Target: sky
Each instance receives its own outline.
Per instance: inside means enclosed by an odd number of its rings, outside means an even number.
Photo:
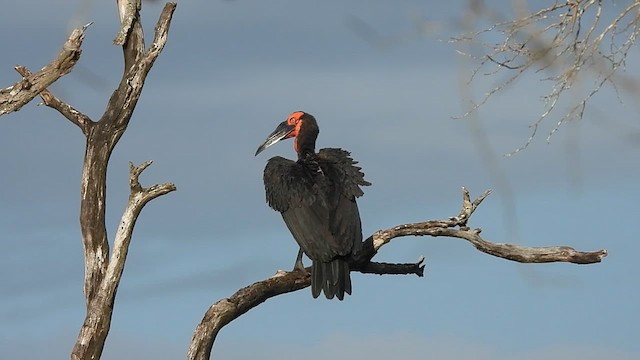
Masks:
[[[372,184],[359,201],[364,236],[403,223],[446,218],[460,212],[462,185],[476,197],[488,188],[494,191],[472,216],[469,226],[482,228],[485,240],[532,246],[567,245],[586,252],[606,248],[610,254],[599,264],[518,264],[482,253],[461,239],[399,237],[383,248],[374,260],[388,262],[413,262],[426,256],[426,277],[352,274],[353,294],[341,302],[312,298],[309,289],[273,298],[226,326],[215,341],[213,359],[350,358],[383,359],[405,357],[444,359],[640,359],[639,271],[636,256],[640,249],[636,230],[640,149],[638,95],[606,87],[590,101],[583,120],[564,123],[547,144],[546,139],[560,115],[545,120],[529,148],[512,157],[502,156],[527,142],[531,125],[545,109],[541,97],[551,88],[537,76],[525,76],[469,118],[457,118],[469,109],[469,93],[476,100],[504,77],[481,75],[468,85],[472,64],[447,40],[460,33],[465,5],[415,1],[211,1],[178,1],[166,47],[152,69],[130,124],[111,158],[108,175],[107,227],[111,241],[128,196],[128,162],[155,161],[140,178],[144,186],[171,181],[179,190],[148,203],[138,220],[102,359],[184,359],[193,331],[210,305],[243,287],[292,267],[298,249],[278,213],[266,206],[262,178],[263,167],[270,156],[294,157],[292,142],[278,143],[254,158],[255,149],[286,115],[300,109],[315,115],[321,129],[317,147],[341,147],[350,150]],[[80,131],[58,113],[33,101],[20,111],[0,118],[0,354],[7,359],[67,359],[84,318],[83,261],[79,225],[79,187],[85,140]],[[4,4],[0,17],[0,87],[6,87],[20,79],[12,67],[18,64],[37,70],[55,57],[71,28],[91,21],[78,65],[50,88],[52,92],[96,120],[122,75],[121,49],[110,44],[119,27],[114,2],[80,1],[10,2]],[[148,43],[162,4],[144,4],[142,15]],[[639,79],[637,48],[629,53],[627,75]]]

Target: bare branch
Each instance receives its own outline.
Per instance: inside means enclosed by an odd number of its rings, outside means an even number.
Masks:
[[[491,194],[491,190],[487,190],[472,202],[471,203],[469,191],[464,187],[462,187],[463,199],[463,203],[461,211],[457,216],[450,218],[457,226],[465,226],[467,222],[471,215],[484,200],[488,196]]]
[[[463,201],[462,207],[460,212],[457,216],[451,217],[447,220],[437,220],[418,223],[398,225],[390,229],[378,231],[366,240],[365,244],[370,241],[372,242],[372,247],[375,253],[384,245],[391,241],[393,238],[405,236],[417,236],[426,235],[439,236],[425,233],[426,231],[430,231],[436,229],[444,229],[458,227],[465,227],[469,218],[486,197],[491,193],[491,190],[487,190],[471,203],[469,191],[464,187],[462,187]],[[374,253],[368,255],[376,255]],[[368,248],[365,245],[364,249]]]
[[[131,238],[137,219],[144,206],[150,201],[156,198],[176,190],[176,186],[172,183],[157,184],[147,188],[143,188],[138,181],[140,175],[147,167],[151,165],[152,161],[148,161],[138,166],[134,166],[130,161],[130,194],[127,206],[121,218],[120,224],[116,233],[111,257],[101,288],[101,295],[111,299],[111,303],[115,297],[115,292],[119,284],[122,275]]]
[[[480,237],[480,229],[463,230],[455,229],[439,229],[431,233],[425,233],[422,235],[455,237],[469,241],[479,250],[488,254],[505,259],[522,263],[534,263],[565,262],[579,264],[591,264],[601,262],[603,258],[607,256],[607,250],[600,250],[588,252],[579,251],[567,246],[529,247],[510,244],[493,243],[485,240]]]
[[[352,271],[357,271],[366,274],[389,275],[416,275],[423,278],[425,266],[424,263],[425,259],[424,256],[420,256],[419,260],[415,263],[391,263],[373,262],[369,261],[362,266],[355,263],[350,266]]]
[[[126,129],[141,93],[147,75],[165,43],[157,46],[150,56],[145,53],[143,32],[139,17],[139,7],[133,12],[123,12],[122,4],[134,4],[126,0],[117,0],[123,24],[123,19],[133,15],[130,25],[124,24],[127,29],[123,45],[124,69],[120,84],[111,97],[104,113],[99,121],[93,122],[85,134],[87,138],[81,185],[80,219],[85,259],[85,270],[84,289],[87,308],[87,315],[71,355],[72,359],[99,359],[109,331],[116,291],[121,278],[135,221],[145,204],[154,198],[175,190],[175,186],[169,183],[143,188],[139,183],[138,177],[150,163],[149,161],[137,167],[130,164],[130,177],[131,195],[115,237],[113,251],[109,259],[109,244],[105,225],[106,177],[108,160],[114,148]],[[167,3],[160,17],[158,31],[164,33],[158,36],[165,42],[175,3]]]
[[[120,128],[125,128],[130,120],[133,110],[138,101],[144,84],[144,80],[155,61],[163,49],[165,45],[173,13],[176,7],[176,3],[167,3],[163,9],[155,28],[154,41],[148,51],[144,52],[144,43],[143,39],[142,28],[138,21],[135,21],[124,46],[125,67],[125,71],[118,87],[113,93],[106,110],[101,120],[107,121],[111,122]],[[119,3],[127,0],[120,0]]]
[[[600,262],[607,254],[606,250],[591,252],[580,252],[566,246],[542,247],[527,247],[508,244],[498,244],[489,242],[481,238],[479,229],[469,229],[466,224],[471,215],[490,193],[489,189],[472,202],[468,190],[462,187],[463,203],[459,214],[444,220],[427,221],[419,223],[399,225],[389,229],[376,232],[364,241],[361,250],[350,259],[350,270],[363,273],[384,275],[395,274],[414,274],[422,278],[424,271],[424,256],[417,263],[397,264],[370,262],[381,247],[397,237],[430,235],[461,238],[471,242],[478,250],[497,257],[524,263],[567,262],[585,264]],[[273,297],[305,288],[310,286],[310,267],[304,271],[279,272],[274,276],[262,281],[257,282],[239,290],[230,297],[218,301],[209,308],[194,332],[187,356],[189,360],[208,360],[217,334],[224,326],[256,306]]]
[[[43,104],[56,110],[73,123],[79,127],[86,136],[88,133],[90,127],[93,123],[91,119],[86,115],[82,113],[53,95],[48,89],[44,89],[40,94],[41,99],[43,100]],[[16,70],[23,76],[26,77],[31,76],[31,72],[26,67],[16,66]]]
[[[121,45],[125,44],[127,37],[139,15],[139,11],[141,10],[141,0],[118,0],[117,3],[121,24],[121,27],[113,42],[114,45]]]
[[[159,185],[154,185],[148,188],[142,188],[138,180],[139,176],[152,162],[148,161],[136,167],[130,162],[130,197],[116,233],[112,253],[102,279],[96,286],[98,287],[92,300],[87,306],[87,314],[71,356],[72,359],[86,359],[88,354],[101,354],[110,325],[111,317],[117,289],[121,280],[132,235],[137,219],[144,206],[150,201],[160,196],[176,190],[175,184],[167,183]],[[89,356],[88,358],[99,358],[99,356]]]
[[[129,162],[130,178],[129,182],[131,191],[132,193],[136,192],[138,193],[144,191],[139,181],[139,177],[141,173],[153,163],[153,161],[149,160],[135,167],[132,162]]]
[[[507,60],[503,62],[498,61],[493,58],[489,55],[486,55],[487,59],[502,67],[509,68],[507,69],[515,70],[520,69],[524,67],[524,65],[516,65],[518,66],[509,65],[509,63],[513,60],[511,59]]]
[[[290,272],[280,271],[270,278],[257,282],[239,290],[230,297],[218,301],[208,309],[199,325],[195,329],[188,352],[187,359],[194,360],[208,360],[216,337],[220,330],[229,323],[260,304],[273,297],[306,288],[311,285],[311,268],[307,268],[303,271],[296,270]],[[414,274],[422,278],[424,271],[424,259],[422,256],[417,263],[401,264],[380,263],[370,262],[362,266],[356,265],[353,270],[368,274],[391,275],[399,275]]]
[[[508,73],[509,77],[491,89],[461,117],[466,117],[483,105],[495,94],[504,90],[525,73],[530,72],[539,73],[544,72],[549,75],[540,80],[551,83],[549,92],[542,97],[544,109],[538,119],[531,124],[531,133],[526,142],[506,155],[511,156],[521,151],[530,145],[543,122],[554,114],[558,104],[581,79],[596,77],[595,84],[585,90],[587,95],[574,102],[565,113],[560,115],[547,137],[547,142],[566,121],[583,118],[588,101],[607,83],[614,85],[614,79],[621,84],[634,84],[638,82],[619,76],[620,70],[624,70],[628,52],[640,34],[640,1],[634,0],[620,10],[612,4],[594,0],[579,1],[558,1],[537,11],[525,13],[512,20],[496,20],[495,13],[489,11],[483,6],[473,7],[465,16],[463,24],[471,26],[484,16],[494,25],[484,30],[464,34],[450,41],[465,46],[480,45],[484,52],[474,56],[469,52],[460,52],[476,61],[478,65],[472,72],[470,82],[484,69],[489,69],[484,74],[491,76],[501,73]],[[495,44],[495,36],[503,39]],[[602,43],[607,38],[610,44]],[[605,7],[610,13],[605,15]],[[638,86],[626,86],[634,89]]]
[[[147,53],[147,62],[153,63],[165,46],[173,12],[175,10],[176,4],[174,3],[167,3],[164,8],[158,20],[154,29],[154,39]]]
[[[25,67],[19,66],[15,69],[23,75],[23,80],[11,87],[0,91],[0,115],[15,111],[39,94],[45,105],[55,109],[81,129],[86,138],[86,145],[81,184],[80,222],[85,263],[84,290],[87,313],[71,355],[72,360],[99,359],[109,332],[116,292],[121,279],[135,223],[144,206],[151,200],[176,190],[173,183],[157,184],[144,189],[139,182],[139,176],[152,162],[146,162],[137,167],[130,163],[130,196],[115,237],[113,250],[110,254],[105,222],[107,165],[112,151],[126,129],[141,93],[147,74],[164,47],[173,13],[176,7],[175,3],[166,3],[156,26],[154,41],[149,51],[145,50],[143,32],[139,17],[141,0],[117,0],[121,23],[121,29],[114,42],[123,46],[124,70],[120,84],[111,96],[104,114],[98,122],[94,122],[87,116],[59,99],[46,89],[52,83],[64,74],[68,73],[78,60],[81,52],[80,48],[87,25],[73,31],[57,58],[34,75]]]
[[[310,286],[311,278],[309,269],[305,271],[279,272],[266,280],[260,281],[239,290],[230,297],[218,301],[208,309],[199,325],[195,329],[187,356],[188,360],[208,360],[216,337],[220,330],[226,325],[243,314],[272,297],[286,293],[299,290]]]
[[[490,194],[489,190],[484,193],[471,204],[467,189],[463,187],[463,205],[459,215],[448,219],[401,225],[385,230],[377,232],[365,241],[363,248],[364,253],[356,256],[365,258],[369,256],[373,257],[382,246],[388,243],[394,238],[408,236],[442,236],[458,238],[466,240],[473,244],[479,251],[498,257],[518,262],[525,263],[568,262],[579,264],[588,264],[600,262],[607,254],[607,250],[601,250],[590,252],[581,252],[567,246],[535,247],[528,247],[510,244],[493,243],[485,240],[480,236],[481,229],[470,229],[466,227],[466,223],[479,204]],[[368,246],[368,242],[372,242],[372,246]]]
[[[81,187],[81,213],[80,217],[85,255],[85,294],[88,305],[93,298],[103,277],[106,270],[109,247],[105,226],[105,200],[107,163],[113,149],[125,131],[141,93],[147,75],[153,62],[143,57],[139,46],[144,43],[143,39],[142,28],[137,19],[123,47],[125,64],[122,80],[109,101],[107,108],[99,121],[93,124],[90,131],[86,132],[87,139]],[[159,18],[166,24],[162,29],[168,31],[171,15],[175,7],[175,3],[168,3]],[[154,56],[160,55],[158,50]]]
[[[59,55],[50,63],[37,72],[26,76],[24,75],[22,80],[7,88],[0,90],[0,116],[18,110],[30,101],[63,75],[69,73],[80,57],[82,43],[86,29],[92,24],[90,23],[82,27],[74,29],[63,46],[63,48]],[[20,66],[17,66],[15,70],[24,69]]]

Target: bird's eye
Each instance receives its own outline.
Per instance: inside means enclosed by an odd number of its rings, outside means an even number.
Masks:
[[[295,123],[295,121],[296,119],[292,117],[293,118],[289,118],[289,123],[290,125],[294,125]]]

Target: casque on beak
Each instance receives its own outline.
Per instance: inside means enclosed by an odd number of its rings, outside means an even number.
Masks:
[[[289,125],[286,120],[285,120],[276,127],[276,128],[266,139],[258,148],[254,156],[256,156],[261,152],[272,145],[282,140],[290,137],[289,135],[296,129],[295,125]]]

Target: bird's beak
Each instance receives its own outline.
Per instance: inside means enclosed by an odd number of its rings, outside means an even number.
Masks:
[[[279,124],[275,130],[267,137],[263,144],[259,146],[254,156],[256,156],[265,149],[278,142],[281,140],[288,138],[291,133],[295,130],[295,125],[288,125],[287,121],[283,121],[283,122]]]

